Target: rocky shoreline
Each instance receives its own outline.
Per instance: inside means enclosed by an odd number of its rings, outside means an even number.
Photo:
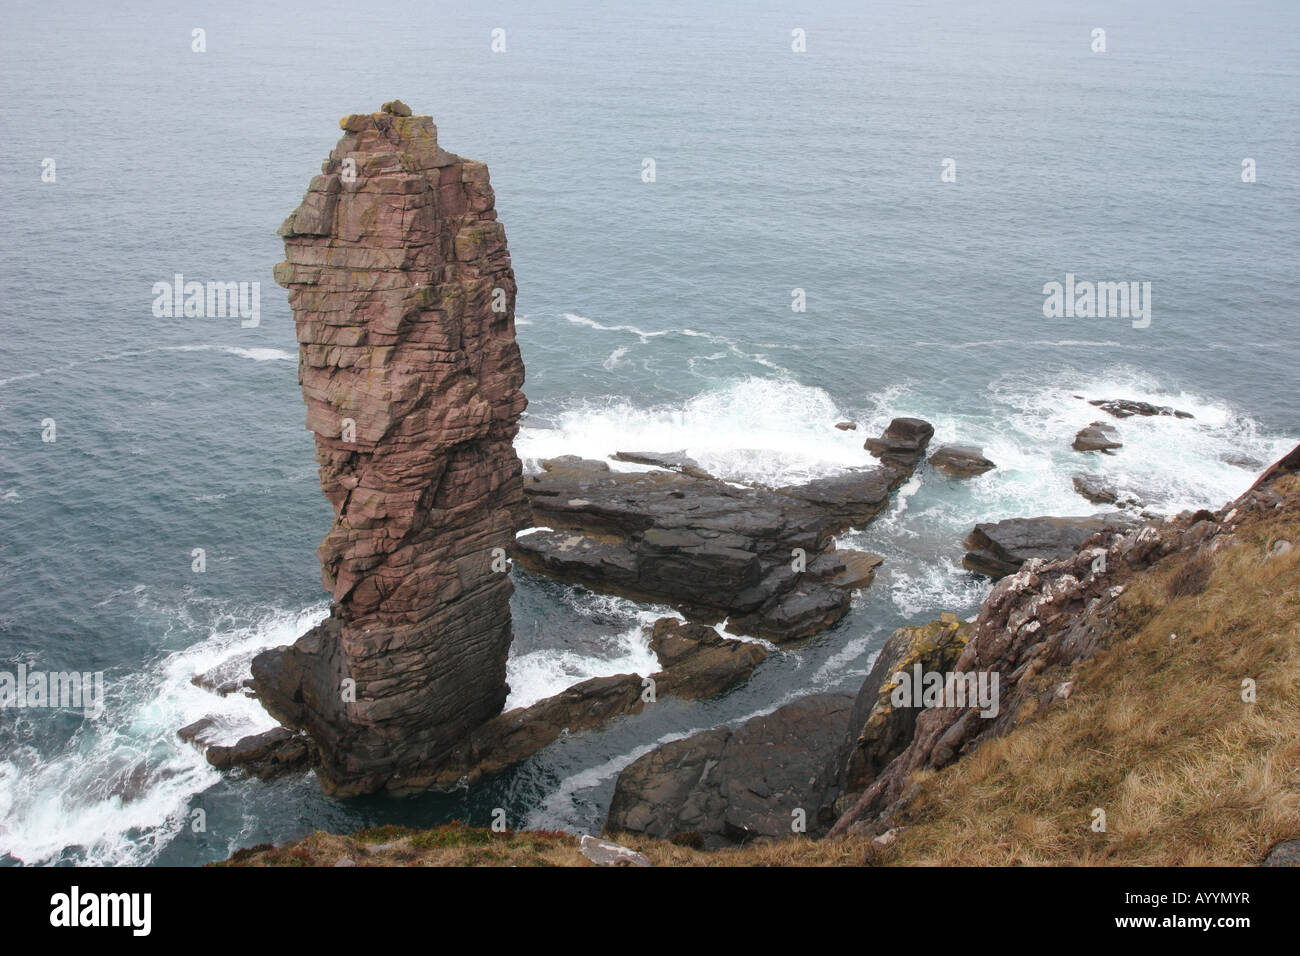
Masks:
[[[513,444],[524,408],[524,367],[514,335],[515,278],[485,165],[443,151],[432,122],[394,100],[379,112],[343,118],[344,135],[281,230],[287,256],[275,276],[288,290],[300,345],[299,375],[323,487],[336,518],[319,551],[331,614],[294,643],[258,654],[249,680],[212,682],[212,692],[252,694],[282,726],[226,745],[213,744],[213,722],[202,720],[178,731],[218,768],[266,778],[313,769],[328,794],[406,793],[474,784],[520,763],[565,735],[593,731],[667,696],[693,701],[725,694],[747,681],[768,657],[768,644],[798,642],[832,628],[848,614],[854,593],[870,586],[882,557],[838,546],[836,537],[871,525],[907,481],[983,481],[999,467],[976,446],[949,443],[928,454],[934,427],[904,415],[864,442],[861,464],[834,476],[774,488],[716,478],[683,451],[608,449],[608,459],[552,458],[526,476]],[[951,616],[894,632],[858,692],[808,695],[734,727],[722,726],[655,748],[621,770],[603,829],[708,850],[788,837],[886,839],[915,795],[917,775],[937,771],[1071,694],[1063,674],[1105,647],[1127,583],[1174,554],[1214,553],[1242,522],[1295,503],[1277,483],[1297,471],[1294,452],[1230,507],[1160,519],[1099,475],[1083,472],[1073,482],[1081,497],[1119,510],[1094,515],[1023,517],[977,524],[965,539],[964,568],[997,582],[974,619]],[[660,670],[596,677],[504,714],[512,568],[677,611],[646,628]],[[1120,425],[1098,420],[1073,436],[1079,455],[1107,454],[1123,447]],[[1190,418],[1187,412],[1125,398],[1090,402],[1112,418]],[[957,674],[932,705],[898,702],[913,672],[919,702],[924,674]],[[593,851],[618,861],[622,851],[604,846]]]

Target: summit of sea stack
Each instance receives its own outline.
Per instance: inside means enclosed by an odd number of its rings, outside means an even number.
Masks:
[[[281,229],[286,259],[275,268],[275,279],[288,290],[299,346],[299,375],[323,490],[335,515],[319,551],[323,585],[333,598],[329,617],[293,643],[264,652],[253,660],[254,688],[266,709],[283,724],[306,732],[319,752],[322,788],[338,795],[419,788],[447,761],[454,746],[501,710],[508,694],[506,663],[511,639],[510,584],[504,557],[527,514],[520,461],[512,445],[525,404],[523,366],[514,330],[515,280],[486,165],[444,151],[430,116],[415,116],[399,99],[377,113],[347,115],[340,123],[344,134]]]

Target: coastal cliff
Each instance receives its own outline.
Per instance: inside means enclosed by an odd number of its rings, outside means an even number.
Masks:
[[[376,113],[343,118],[344,135],[312,182],[302,203],[281,228],[287,258],[274,273],[289,292],[299,343],[299,376],[325,493],[336,517],[319,550],[323,584],[334,600],[329,618],[293,644],[263,653],[253,661],[253,688],[268,711],[288,727],[304,730],[319,752],[319,775],[326,792],[343,795],[422,786],[471,732],[500,712],[508,693],[505,670],[511,636],[510,583],[503,556],[526,517],[521,465],[512,444],[524,405],[524,368],[514,336],[515,279],[486,166],[442,150],[432,120],[395,101]]]

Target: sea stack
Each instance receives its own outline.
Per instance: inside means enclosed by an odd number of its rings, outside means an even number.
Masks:
[[[306,731],[320,751],[319,777],[326,792],[343,795],[424,787],[473,730],[500,712],[507,696],[506,661],[511,638],[510,583],[504,555],[529,514],[513,442],[526,401],[521,389],[525,374],[514,330],[515,281],[486,166],[441,150],[433,121],[396,101],[376,113],[346,116],[340,123],[345,133],[282,228],[287,260],[276,267],[275,279],[288,289],[300,350],[299,374],[323,488],[336,517],[319,550],[324,585],[334,600],[329,618],[291,645],[264,652],[253,661],[254,687],[266,709],[285,725]]]

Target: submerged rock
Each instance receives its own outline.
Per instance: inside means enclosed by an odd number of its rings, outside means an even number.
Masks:
[[[1113,426],[1100,422],[1095,423],[1080,430],[1077,434],[1072,445],[1073,449],[1077,451],[1101,451],[1109,454],[1113,449],[1123,447],[1123,443],[1119,439],[1118,431]]]
[[[1162,416],[1171,416],[1183,419],[1190,419],[1195,417],[1190,413],[1165,406],[1157,406],[1149,403],[1132,400],[1116,399],[1114,400],[1092,400],[1088,403],[1099,408],[1120,419],[1137,416],[1147,417]]]
[[[994,469],[996,464],[984,456],[981,447],[965,445],[945,445],[936,450],[929,459],[931,465],[949,475],[956,477],[972,477]]]

